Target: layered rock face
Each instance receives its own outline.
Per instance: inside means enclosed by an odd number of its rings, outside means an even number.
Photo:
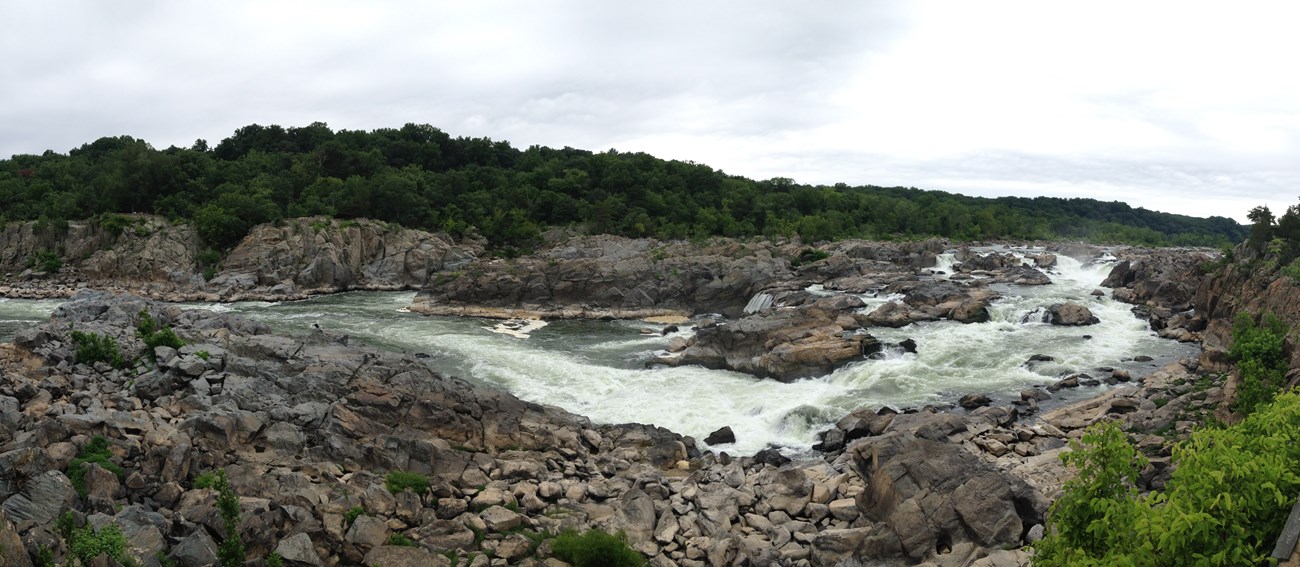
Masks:
[[[1300,281],[1276,271],[1261,269],[1253,263],[1238,262],[1229,264],[1204,278],[1193,298],[1197,319],[1204,327],[1202,363],[1210,367],[1223,369],[1227,364],[1226,354],[1231,342],[1233,322],[1238,313],[1248,313],[1255,317],[1271,313],[1292,328],[1300,324]],[[1300,368],[1300,349],[1293,348],[1288,340],[1288,351],[1291,355],[1291,368]]]
[[[383,290],[416,289],[424,285],[432,275],[443,271],[460,269],[483,253],[482,243],[457,244],[447,235],[407,229],[369,220],[345,221],[320,217],[309,217],[256,226],[223,261],[220,273],[206,286],[225,299],[244,293],[294,295],[326,293],[347,290]]]
[[[907,415],[859,434],[847,449],[792,463],[773,453],[740,459],[699,452],[692,440],[649,425],[596,425],[583,418],[432,372],[413,357],[348,346],[346,337],[320,332],[300,337],[274,336],[263,324],[205,311],[189,311],[128,296],[85,291],[56,311],[51,323],[23,333],[14,345],[0,347],[0,461],[9,473],[0,484],[0,541],[33,557],[46,545],[58,560],[70,552],[53,525],[66,510],[97,528],[116,522],[128,539],[128,553],[146,565],[157,565],[159,554],[180,565],[212,564],[217,545],[227,537],[213,490],[194,487],[196,476],[223,467],[240,499],[240,532],[251,559],[275,552],[293,564],[451,565],[449,558],[488,553],[512,565],[547,565],[548,545],[535,546],[527,536],[571,528],[623,530],[632,546],[657,566],[832,565],[867,559],[884,564],[993,565],[1025,556],[996,549],[1023,545],[1030,527],[1041,521],[1043,502],[1016,477],[984,464],[995,458],[964,435],[1006,423],[928,412]],[[128,357],[142,355],[126,369],[77,363],[70,330],[113,336]],[[67,476],[70,462],[96,436],[104,436],[120,476],[94,464],[84,473],[86,492],[78,495]],[[158,346],[151,363],[134,329],[144,311],[189,342],[181,350]],[[385,475],[398,469],[425,475],[431,483],[427,492],[387,491]]]
[[[12,275],[0,284],[1,294],[20,297],[35,294],[50,296],[68,296],[78,287],[91,283],[127,286],[159,293],[195,289],[203,284],[197,268],[198,238],[192,227],[173,225],[156,217],[132,216],[133,224],[115,231],[90,222],[76,221],[67,223],[66,228],[43,226],[38,223],[11,223],[0,229],[0,272]],[[53,254],[63,260],[64,273],[40,279],[21,281],[25,276],[42,269],[32,261],[42,254]]]
[[[129,215],[126,226],[111,230],[90,222],[70,222],[65,229],[42,228],[36,223],[11,223],[0,232],[0,273],[8,274],[0,284],[0,295],[15,297],[67,297],[84,287],[120,290],[169,301],[232,301],[244,299],[299,299],[315,294],[352,290],[420,289],[434,273],[457,269],[483,254],[482,241],[453,242],[450,237],[366,220],[342,221],[317,217],[293,219],[257,226],[214,270],[212,279],[206,282],[197,258],[202,245],[192,226],[174,225],[154,216]],[[64,265],[57,273],[43,274],[34,261],[43,254],[54,254]]]

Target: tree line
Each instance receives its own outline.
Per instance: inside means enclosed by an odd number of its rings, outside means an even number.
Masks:
[[[1245,239],[1248,229],[1226,217],[1194,218],[1088,199],[1034,198],[981,198],[902,187],[801,185],[788,178],[752,180],[689,161],[662,160],[647,154],[533,146],[521,151],[504,141],[451,136],[432,126],[408,124],[400,128],[334,131],[322,122],[300,127],[246,125],[213,147],[199,139],[191,147],[158,149],[131,136],[105,137],[62,154],[16,155],[0,162],[0,221],[37,220],[60,222],[109,213],[151,213],[194,224],[202,237],[216,249],[232,247],[254,225],[283,218],[312,215],[374,219],[462,236],[472,230],[487,238],[495,250],[508,254],[529,250],[548,227],[584,226],[589,232],[667,239],[796,235],[809,242],[844,238],[897,239],[936,236],[958,239],[1068,239],[1150,245],[1220,245]]]

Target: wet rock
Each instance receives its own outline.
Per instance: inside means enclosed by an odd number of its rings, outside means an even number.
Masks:
[[[986,395],[982,394],[968,394],[961,397],[958,402],[958,405],[963,408],[972,409],[989,405],[991,402],[990,398]]]
[[[704,442],[709,445],[713,445],[735,443],[736,439],[735,434],[729,426],[725,426],[711,433],[705,438]]]
[[[748,316],[730,323],[699,330],[687,349],[680,354],[661,358],[659,362],[672,365],[696,364],[712,368],[724,368],[785,381],[828,374],[835,369],[854,360],[860,360],[882,349],[883,345],[872,336],[854,331],[857,326],[856,320],[842,313],[843,298],[830,298],[798,308],[769,311]],[[861,299],[850,297],[856,305],[861,306]]]

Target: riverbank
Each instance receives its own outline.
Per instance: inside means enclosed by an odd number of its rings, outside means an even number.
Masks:
[[[13,530],[0,535],[37,554],[42,544],[63,555],[50,510],[75,509],[93,525],[120,524],[134,555],[148,565],[159,551],[179,564],[204,564],[227,534],[214,509],[216,493],[193,485],[198,474],[224,467],[241,499],[240,527],[250,557],[278,555],[304,564],[452,564],[445,554],[488,565],[487,553],[514,564],[540,564],[547,554],[546,536],[567,527],[624,530],[633,546],[657,565],[728,565],[745,556],[751,564],[834,565],[851,557],[872,557],[886,563],[951,565],[1024,563],[1024,551],[1007,551],[1029,542],[1065,472],[1055,457],[1067,439],[1091,421],[1116,417],[1175,434],[1218,397],[1188,375],[1187,364],[1170,365],[1141,383],[1034,422],[1020,420],[1022,404],[997,404],[969,411],[854,412],[823,437],[822,457],[790,463],[774,451],[740,459],[701,451],[694,439],[644,425],[608,425],[433,373],[415,358],[345,345],[346,338],[323,332],[298,338],[272,335],[264,325],[223,315],[90,292],[58,309],[51,323],[23,334],[4,354],[5,431],[10,434],[0,456],[28,480],[7,485],[3,508]],[[75,363],[67,328],[113,335],[128,352],[142,349],[134,332],[142,308],[191,343],[178,351],[157,350],[158,362],[124,370]],[[106,437],[120,477],[92,465],[86,496],[77,495],[64,472],[95,435]],[[431,480],[430,492],[389,494],[384,481],[393,469],[422,474]]]

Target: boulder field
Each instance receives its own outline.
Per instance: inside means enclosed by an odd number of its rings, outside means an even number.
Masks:
[[[995,549],[1022,545],[1030,526],[1040,523],[1046,502],[1027,485],[987,462],[976,445],[965,443],[961,417],[929,411],[910,414],[872,440],[823,457],[793,463],[772,452],[742,459],[700,452],[692,440],[649,425],[597,425],[584,418],[432,372],[413,357],[351,346],[346,337],[319,332],[297,338],[270,334],[265,326],[241,318],[86,290],[56,310],[50,322],[25,332],[3,350],[0,381],[0,459],[9,475],[0,485],[1,541],[19,542],[32,558],[47,548],[57,559],[71,552],[55,524],[66,514],[99,528],[115,523],[126,537],[130,554],[144,564],[210,565],[227,533],[216,506],[218,492],[195,484],[203,474],[223,469],[240,501],[239,530],[250,558],[273,554],[304,564],[449,565],[452,556],[477,564],[544,564],[548,537],[566,528],[622,530],[633,547],[657,565],[833,565],[854,555],[959,565]],[[130,362],[122,368],[76,361],[72,331],[112,337]],[[145,314],[186,341],[182,348],[146,348],[135,330]],[[112,466],[81,465],[82,493],[69,478],[75,460],[98,438],[105,439]],[[391,492],[384,481],[393,470],[427,477],[428,490]],[[926,521],[913,506],[926,493],[925,506],[941,506],[947,517],[920,535],[909,522]],[[883,504],[878,490],[888,475],[896,505]],[[1011,487],[988,496],[991,485]]]

